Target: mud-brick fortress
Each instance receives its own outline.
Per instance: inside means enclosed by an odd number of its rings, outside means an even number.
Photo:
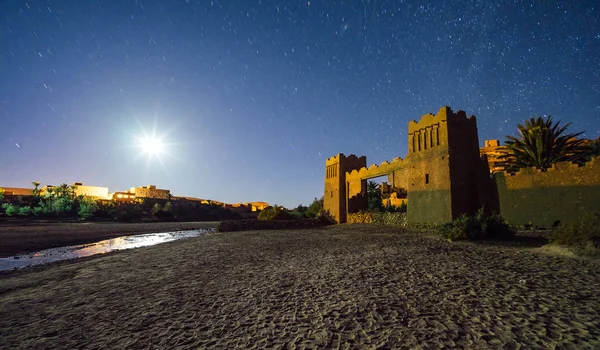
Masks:
[[[600,213],[600,156],[581,166],[570,163],[558,163],[545,171],[534,168],[525,168],[514,174],[500,172],[492,174],[486,153],[480,152],[476,118],[461,111],[454,112],[446,106],[440,109],[436,115],[431,114],[423,115],[419,121],[410,121],[408,127],[408,153],[404,159],[400,158],[367,167],[366,157],[340,154],[326,159],[324,207],[340,224],[346,222],[348,214],[366,210],[368,201],[366,184],[368,179],[387,176],[391,188],[407,190],[408,202],[407,221],[412,224],[432,224],[448,222],[464,214],[473,215],[482,207],[487,213],[498,212],[512,225],[535,225],[548,227],[557,222],[574,222],[588,213]],[[486,148],[494,142],[486,141]]]

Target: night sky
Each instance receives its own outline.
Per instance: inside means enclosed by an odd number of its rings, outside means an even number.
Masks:
[[[29,187],[34,179],[45,185],[78,182],[109,187],[110,191],[151,184],[170,189],[173,194],[215,199],[227,202],[262,201],[294,207],[322,196],[325,158],[338,153],[366,155],[369,165],[407,154],[407,122],[447,105],[478,117],[480,143],[515,132],[517,124],[532,116],[551,115],[565,122],[573,122],[572,131],[586,131],[585,137],[600,137],[600,2],[590,1],[345,1],[323,0],[299,1],[204,1],[52,0],[28,1],[6,0],[0,3],[0,187]],[[165,152],[156,157],[141,153],[135,139],[154,130],[166,145]]]

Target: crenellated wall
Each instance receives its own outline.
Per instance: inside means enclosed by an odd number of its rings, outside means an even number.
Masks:
[[[449,107],[442,107],[437,114],[427,114],[421,117],[419,121],[411,121],[408,125],[408,153],[405,161],[409,164],[408,170],[404,175],[407,181],[409,209],[407,213],[407,220],[412,223],[438,223],[452,220],[452,210],[449,161],[448,152],[448,118],[453,116]]]
[[[518,225],[532,224],[540,226],[549,227],[557,221],[562,223],[575,222],[587,213],[600,213],[600,158],[597,157],[583,166],[571,163],[557,163],[545,172],[534,168],[525,168],[514,174],[509,174],[501,172],[494,175],[498,193],[501,214],[509,224]]]
[[[324,207],[337,222],[346,222],[347,206],[346,181],[346,172],[361,168],[366,166],[366,156],[358,157],[354,155],[345,156],[341,153],[326,159],[326,165],[325,183],[324,200]],[[366,187],[366,180],[364,181]]]
[[[403,188],[407,190],[408,203],[407,222],[415,224],[435,224],[448,222],[464,214],[471,215],[476,213],[479,208],[484,208],[487,213],[498,212],[511,224],[520,225],[532,223],[541,226],[551,226],[555,221],[566,222],[576,221],[586,212],[600,212],[600,159],[596,158],[583,166],[560,163],[544,172],[534,169],[523,169],[516,174],[497,173],[492,175],[490,169],[496,165],[496,159],[487,160],[490,152],[480,150],[476,117],[467,115],[464,111],[453,112],[449,107],[444,106],[435,114],[425,114],[418,122],[413,120],[408,125],[408,152],[405,159],[395,157],[392,161],[366,167],[366,157],[337,155],[326,160],[325,194],[325,206],[338,222],[346,222],[347,214],[367,209],[366,179],[387,175],[392,188]],[[484,149],[501,147],[498,142],[486,141]]]

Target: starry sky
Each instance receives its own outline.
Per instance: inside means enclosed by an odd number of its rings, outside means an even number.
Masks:
[[[407,122],[447,105],[478,117],[480,143],[515,133],[517,124],[532,116],[549,115],[572,124],[571,131],[586,131],[585,137],[600,137],[600,3],[593,1],[483,1],[321,0],[299,1],[253,0],[136,0],[5,0],[0,2],[0,187],[28,187],[34,179],[44,184],[77,183],[106,186],[112,191],[150,184],[170,189],[173,194],[215,199],[226,202],[265,201],[291,207],[307,203],[322,195],[325,158],[339,153],[365,155],[369,164],[407,155]],[[164,140],[166,152],[158,156],[144,155],[134,141],[141,135],[155,133]]]

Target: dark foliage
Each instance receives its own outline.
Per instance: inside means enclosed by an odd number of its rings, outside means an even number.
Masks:
[[[470,216],[464,215],[456,219],[452,222],[439,227],[439,233],[445,238],[452,241],[461,240],[499,239],[506,239],[514,237],[515,233],[504,221],[500,215],[495,214],[487,216],[481,208],[475,216]]]
[[[553,233],[550,238],[550,242],[559,245],[580,248],[590,247],[596,249],[600,249],[600,214],[596,213],[597,214],[588,214],[576,223],[560,224]]]
[[[581,163],[585,161],[586,154],[588,147],[584,146],[584,140],[576,138],[583,133],[565,133],[571,122],[561,127],[559,122],[554,123],[550,115],[545,119],[541,117],[535,118],[531,118],[525,121],[524,125],[518,124],[519,136],[515,137],[508,135],[506,136],[505,147],[502,151],[502,155],[499,157],[500,163],[508,172],[517,172],[520,168],[533,167],[544,170],[551,167],[554,163],[567,161]]]
[[[266,208],[258,214],[258,220],[291,220],[295,219],[294,215],[288,212],[285,208],[276,205],[272,206]]]

